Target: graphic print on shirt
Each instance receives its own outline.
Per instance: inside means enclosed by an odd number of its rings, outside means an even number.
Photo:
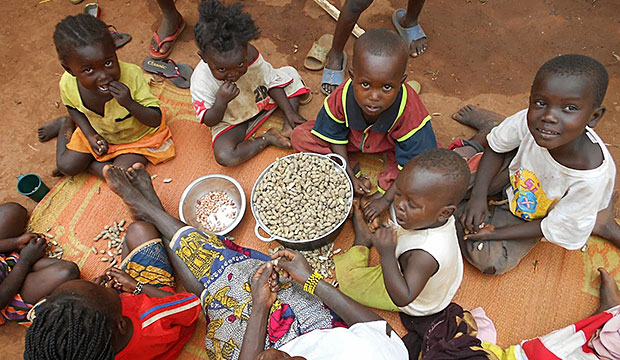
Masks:
[[[516,216],[528,221],[545,217],[547,215],[549,208],[554,202],[548,199],[536,175],[530,170],[520,168],[509,178],[514,196],[510,204],[510,211]]]
[[[255,101],[258,111],[261,111],[265,109],[265,108],[269,103],[269,96],[267,87],[260,85],[253,92],[255,96]]]

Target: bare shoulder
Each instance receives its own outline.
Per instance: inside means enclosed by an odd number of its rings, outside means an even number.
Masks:
[[[248,43],[247,54],[248,58],[250,63],[254,61],[258,57],[259,53],[256,47],[251,44]]]

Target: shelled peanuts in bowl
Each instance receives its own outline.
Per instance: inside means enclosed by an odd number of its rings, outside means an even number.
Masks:
[[[181,198],[179,205],[179,216],[182,221],[192,226],[209,233],[213,233],[219,235],[224,235],[230,232],[238,225],[242,218],[245,211],[246,203],[245,194],[239,183],[234,179],[228,176],[219,174],[212,174],[203,176],[193,181],[185,190]]]
[[[345,171],[344,159],[334,154],[324,155],[305,153],[297,153],[282,158],[271,164],[259,177],[252,192],[251,207],[257,223],[256,234],[263,241],[277,240],[286,246],[301,249],[307,249],[319,247],[332,240],[340,229],[351,209],[353,194],[351,181]],[[259,227],[271,237],[266,239],[258,232]],[[336,162],[333,158],[337,159],[340,163]]]

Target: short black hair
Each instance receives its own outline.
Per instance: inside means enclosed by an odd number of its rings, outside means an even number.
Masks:
[[[388,57],[398,55],[408,60],[408,46],[401,36],[391,30],[379,28],[376,28],[365,32],[364,34],[357,39],[354,45],[354,62],[357,54],[362,55],[358,53],[363,51],[375,56]]]
[[[58,359],[77,360],[85,359],[94,360],[112,360],[116,356],[112,344],[112,331],[106,315],[103,310],[96,309],[88,305],[80,295],[67,291],[51,295],[35,309],[35,317],[27,332],[25,342],[24,360],[54,360]]]
[[[449,205],[456,205],[462,200],[469,185],[470,177],[470,170],[465,160],[455,152],[444,148],[438,148],[436,149],[430,149],[425,151],[411,159],[403,168],[403,172],[407,173],[416,169],[423,169],[439,175],[446,181],[447,185],[445,189],[437,190],[449,195],[448,199]]]
[[[83,14],[79,14],[74,16],[68,16],[56,25],[53,37],[56,50],[61,61],[66,61],[69,54],[77,48],[99,42],[109,42],[109,44],[115,44],[106,24],[99,19],[91,15]]]
[[[246,45],[253,39],[259,35],[259,30],[249,14],[242,12],[243,4],[238,2],[227,6],[216,0],[204,0],[198,5],[199,15],[199,19],[194,28],[195,39],[201,51],[205,52],[212,50],[221,53],[235,49],[239,46]]]
[[[609,76],[607,71],[603,65],[598,61],[588,56],[576,54],[567,54],[554,57],[539,68],[536,74],[533,84],[537,82],[542,75],[553,74],[564,76],[585,76],[590,82],[595,101],[594,106],[597,107],[601,105],[605,96],[609,81]]]

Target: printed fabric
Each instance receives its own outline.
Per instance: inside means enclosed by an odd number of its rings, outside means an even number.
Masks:
[[[238,359],[248,321],[252,309],[251,278],[263,263],[272,259],[268,256],[254,250],[244,248],[223,237],[205,233],[188,226],[180,229],[174,236],[170,246],[176,255],[180,257],[197,279],[206,287],[200,298],[208,321],[205,343],[209,359]],[[283,284],[269,315],[267,335],[265,341],[265,348],[278,348],[301,335],[317,329],[326,329],[344,325],[335,316],[317,297],[305,292],[299,284],[291,282]]]
[[[161,239],[154,239],[140,245],[131,252],[123,261],[120,265],[121,269],[137,281],[145,283],[152,286],[159,287],[167,286],[173,288],[175,287],[175,282],[173,274],[173,270],[166,253]]]
[[[29,311],[34,305],[25,302],[22,298],[20,294],[16,294],[6,307],[0,310],[0,325],[1,325],[9,321],[13,321],[25,326],[31,326],[31,321],[27,317]],[[0,254],[0,284],[7,277],[15,265],[19,260],[19,255],[17,252],[13,252],[7,255],[3,254]]]

